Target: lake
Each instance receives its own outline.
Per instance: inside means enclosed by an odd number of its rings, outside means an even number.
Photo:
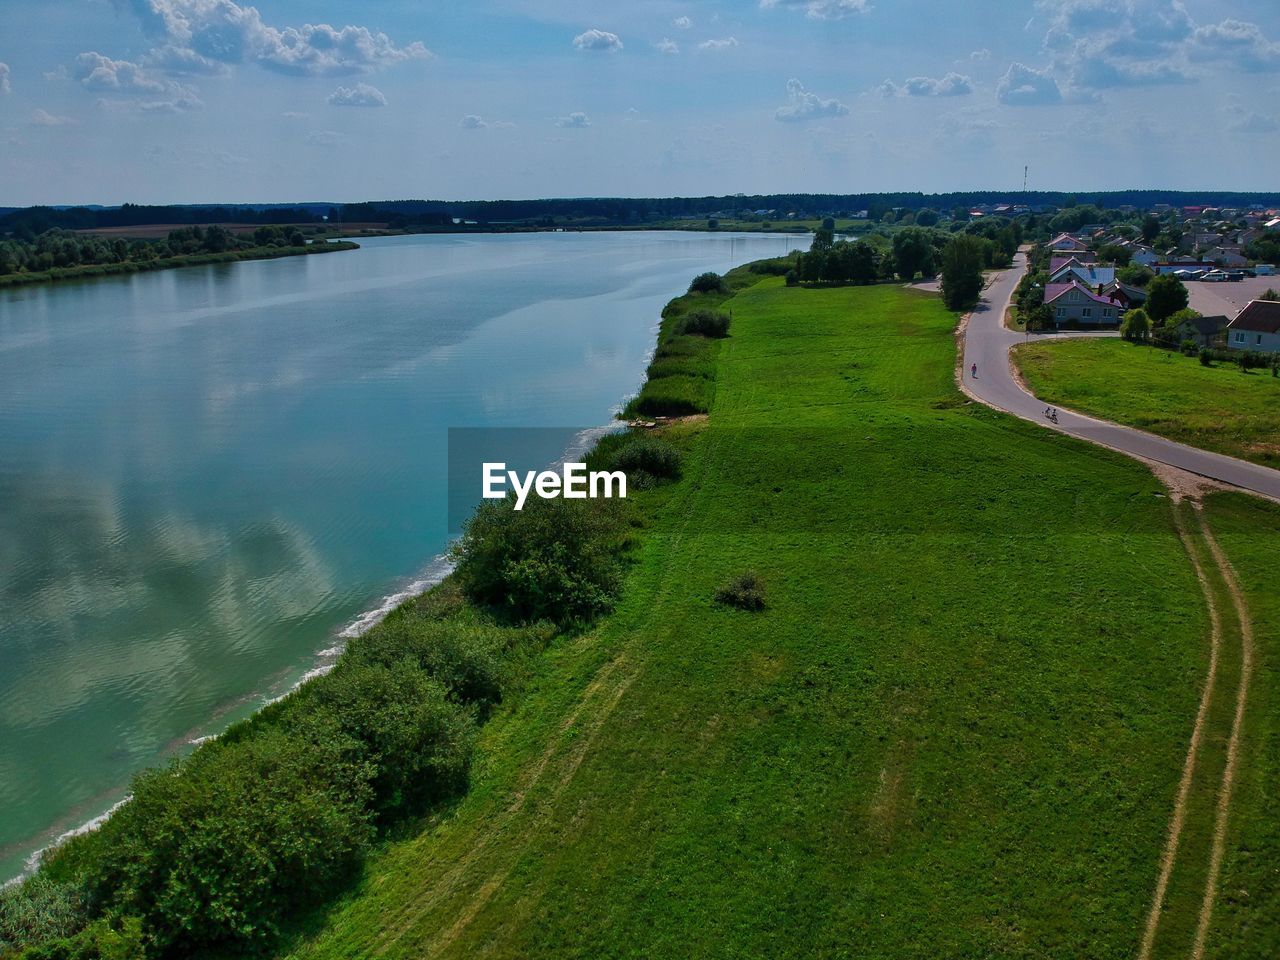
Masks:
[[[563,446],[578,430],[605,424],[641,382],[662,306],[699,272],[784,253],[808,238],[635,231],[628,233],[397,237],[363,240],[360,251],[177,270],[0,292],[0,880],[17,874],[32,852],[124,798],[130,777],[247,714],[332,658],[342,632],[396,593],[429,581],[449,537],[446,455],[449,428],[557,428],[529,433]]]

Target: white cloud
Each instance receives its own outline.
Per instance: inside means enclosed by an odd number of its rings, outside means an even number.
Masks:
[[[693,23],[690,17],[686,16],[681,16],[674,19],[672,22],[675,27],[679,29],[686,30],[692,27]]]
[[[784,122],[800,122],[818,118],[844,116],[850,112],[848,106],[836,99],[825,99],[807,90],[799,80],[794,78],[787,81],[786,88],[789,102],[775,111],[775,119]]]
[[[1189,56],[1196,60],[1222,60],[1235,64],[1248,72],[1260,72],[1280,70],[1280,43],[1268,40],[1257,24],[1227,18],[1219,23],[1200,27],[1193,33]]]
[[[138,16],[146,33],[161,42],[156,54],[159,61],[199,72],[209,72],[214,64],[257,63],[264,67],[288,74],[334,76],[358,74],[431,55],[419,41],[398,47],[387,35],[358,26],[333,27],[327,24],[305,24],[300,27],[277,28],[263,22],[258,9],[228,0],[116,0],[118,6],[126,6]]]
[[[971,52],[969,59],[975,61],[986,61],[991,59],[991,50],[984,48]]]
[[[556,118],[555,123],[557,127],[569,129],[583,129],[588,127],[592,124],[589,118],[584,112],[573,112],[566,116]]]
[[[488,126],[481,116],[477,115],[466,115],[460,120],[459,124],[460,128],[473,130],[482,129]]]
[[[11,93],[11,88],[10,77],[11,73],[10,68],[6,63],[0,62],[0,95]]]
[[[185,84],[161,77],[140,65],[126,60],[114,60],[96,52],[86,52],[79,55],[74,63],[75,77],[86,90],[114,95],[118,99],[100,98],[97,105],[103,109],[130,109],[151,112],[178,112],[197,109],[203,106],[195,89]]]
[[[350,88],[339,86],[326,100],[331,105],[349,107],[382,107],[387,105],[387,100],[385,96],[377,87],[361,82]]]
[[[662,41],[655,43],[655,48],[661,52],[668,55],[677,55],[680,51],[679,45],[674,41],[665,37]]]
[[[699,49],[707,51],[718,51],[736,47],[740,45],[735,37],[730,36],[722,39],[709,39],[698,44]]]
[[[623,50],[623,43],[617,34],[597,29],[590,29],[573,38],[573,45],[577,50],[615,53]]]
[[[1009,105],[1033,105],[1058,103],[1062,101],[1062,94],[1058,84],[1049,71],[1039,71],[1020,63],[1014,62],[1008,69],[997,85],[997,99],[1002,103]]]
[[[909,78],[899,85],[887,80],[879,88],[883,96],[943,97],[967,95],[973,92],[972,80],[966,76],[952,72],[941,78],[917,77]]]
[[[767,9],[777,7],[804,10],[806,16],[812,19],[833,20],[867,12],[872,9],[870,0],[760,0],[760,7]]]
[[[32,125],[43,127],[58,127],[77,124],[77,121],[69,117],[52,114],[43,109],[35,109],[31,115],[30,121]]]

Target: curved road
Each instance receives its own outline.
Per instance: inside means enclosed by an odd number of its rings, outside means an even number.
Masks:
[[[1005,328],[1003,318],[1018,283],[1027,268],[1025,253],[1017,253],[1013,268],[998,274],[986,291],[984,298],[969,316],[964,341],[963,390],[982,403],[1064,433],[1144,459],[1168,465],[1280,501],[1280,471],[1180,444],[1142,431],[1060,409],[1056,426],[1044,416],[1045,404],[1021,386],[1012,373],[1011,348],[1027,339],[1026,335]],[[1064,336],[1115,336],[1107,333],[1037,334],[1036,339]],[[974,362],[979,367],[976,379],[969,373]]]

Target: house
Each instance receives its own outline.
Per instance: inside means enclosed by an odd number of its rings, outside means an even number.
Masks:
[[[1203,316],[1184,320],[1172,329],[1173,337],[1178,343],[1188,340],[1195,342],[1198,347],[1207,348],[1215,346],[1222,338],[1230,322],[1224,314],[1213,316]]]
[[[1155,264],[1160,262],[1160,256],[1150,247],[1138,244],[1133,247],[1131,253],[1131,261],[1136,264],[1150,268]]]
[[[1095,290],[1101,286],[1114,281],[1116,277],[1116,268],[1111,266],[1099,266],[1095,264],[1083,264],[1072,258],[1051,273],[1049,279],[1049,283],[1065,283],[1075,279]]]
[[[1229,323],[1227,342],[1229,348],[1265,352],[1280,352],[1280,301],[1255,300],[1250,303]]]
[[[1087,251],[1088,247],[1086,243],[1074,236],[1064,233],[1057,237],[1048,244],[1049,250],[1061,253],[1082,253]]]
[[[1221,266],[1228,267],[1242,267],[1248,264],[1248,259],[1241,254],[1239,250],[1228,247],[1219,246],[1209,250],[1205,253],[1205,257]]]
[[[1050,256],[1049,271],[1051,276],[1071,264],[1075,264],[1083,266],[1088,266],[1096,263],[1097,257],[1093,252],[1070,255]]]
[[[1059,328],[1066,326],[1114,326],[1118,324],[1121,308],[1118,302],[1097,294],[1076,280],[1068,283],[1046,284],[1044,303],[1051,308],[1055,325]]]
[[[1118,280],[1114,280],[1109,283],[1103,285],[1098,293],[1102,296],[1115,301],[1120,304],[1122,309],[1127,309],[1145,304],[1148,295],[1144,289],[1126,284]]]

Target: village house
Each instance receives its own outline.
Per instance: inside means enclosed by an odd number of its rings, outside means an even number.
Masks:
[[[1233,349],[1267,352],[1280,352],[1280,301],[1255,300],[1248,304],[1228,326],[1227,345]]]
[[[1114,280],[1109,283],[1103,285],[1099,291],[1099,295],[1114,301],[1119,304],[1122,310],[1144,305],[1147,299],[1147,294],[1144,289],[1126,284],[1118,280]]]
[[[1082,253],[1088,251],[1088,245],[1082,240],[1069,234],[1063,233],[1049,243],[1048,248],[1052,251],[1060,253]]]
[[[1054,324],[1059,328],[1066,326],[1088,326],[1097,327],[1114,326],[1118,324],[1122,306],[1118,302],[1099,295],[1078,281],[1066,283],[1048,284],[1045,289],[1045,303],[1052,311]]]
[[[1239,250],[1228,247],[1218,246],[1205,252],[1205,259],[1211,260],[1220,266],[1229,267],[1243,267],[1249,263],[1248,259],[1242,255]]]
[[[1230,322],[1225,315],[1215,315],[1190,318],[1182,321],[1172,329],[1173,337],[1178,343],[1191,340],[1200,348],[1209,348],[1219,345]]]
[[[1101,266],[1091,263],[1085,264],[1074,258],[1070,258],[1050,274],[1049,283],[1066,283],[1074,279],[1084,284],[1094,290],[1115,280],[1116,268],[1112,266]]]

